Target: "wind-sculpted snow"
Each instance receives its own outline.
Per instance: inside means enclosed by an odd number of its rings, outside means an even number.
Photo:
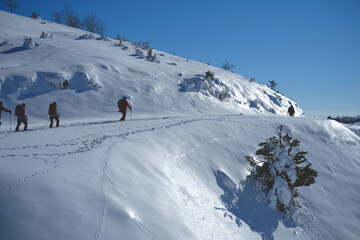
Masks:
[[[112,120],[72,123],[57,129],[44,130],[40,127],[31,128],[28,132],[10,133],[2,131],[0,135],[0,205],[0,221],[2,226],[1,237],[19,239],[113,239],[121,236],[125,239],[302,239],[355,239],[359,232],[357,227],[360,222],[357,204],[359,183],[355,179],[359,170],[360,138],[335,121],[329,121],[280,117],[276,118],[233,115],[208,116],[194,117],[161,117],[121,122]],[[301,141],[302,148],[309,152],[308,156],[319,175],[314,185],[299,189],[302,204],[300,224],[296,225],[282,215],[258,200],[250,182],[245,183],[248,173],[248,164],[244,157],[258,149],[257,144],[274,135],[280,123],[295,137]],[[17,231],[18,222],[22,222],[22,231]]]

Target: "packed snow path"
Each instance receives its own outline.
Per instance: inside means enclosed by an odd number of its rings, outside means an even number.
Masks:
[[[236,115],[208,116],[192,117],[168,117],[136,120],[122,122],[110,120],[96,122],[72,124],[53,129],[34,128],[27,132],[10,133],[3,130],[0,135],[0,203],[3,207],[0,211],[1,239],[124,239],[259,239],[263,238],[298,239],[334,239],[345,236],[349,239],[353,239],[360,234],[358,226],[360,222],[358,209],[359,183],[355,181],[360,164],[360,138],[341,125],[333,121],[299,118],[243,116]],[[308,157],[319,174],[316,184],[309,188],[300,189],[300,193],[305,206],[301,223],[298,227],[288,225],[277,212],[266,213],[250,220],[226,209],[220,197],[229,190],[223,186],[238,187],[248,174],[245,156],[255,152],[260,142],[275,135],[280,124],[296,138],[301,141],[301,148],[309,152]],[[249,199],[241,203],[250,203]],[[265,218],[269,221],[259,221]]]

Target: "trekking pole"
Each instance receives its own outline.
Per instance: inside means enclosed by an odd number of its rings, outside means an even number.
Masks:
[[[50,120],[48,120],[44,126],[41,128],[43,128],[48,124]]]

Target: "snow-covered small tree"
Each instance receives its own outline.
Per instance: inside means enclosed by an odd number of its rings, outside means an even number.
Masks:
[[[271,80],[273,81],[269,81],[270,85],[268,85],[272,90],[276,91],[276,87],[275,89],[276,85],[278,84],[274,82],[276,81]]]
[[[40,19],[39,13],[37,13],[33,12],[31,16],[30,17],[30,18],[35,19]]]
[[[144,58],[144,55],[142,50],[137,47],[139,46],[135,46],[135,56],[138,56],[140,58]]]
[[[123,47],[123,40],[120,38],[118,38],[119,44],[118,42],[117,46]]]
[[[153,48],[149,48],[148,46],[147,50],[148,56],[147,55],[147,60],[151,62],[155,62],[159,63],[159,61],[158,61],[156,53],[154,55],[152,49]]]
[[[62,83],[62,88],[64,89],[68,87],[69,86],[69,82],[66,78]]]
[[[36,47],[36,46],[33,42],[31,37],[24,36],[26,37],[22,40],[24,41],[22,47],[24,49],[31,49]]]
[[[47,38],[50,36],[48,34],[43,31],[42,32],[40,36],[40,38]]]
[[[278,135],[268,139],[266,141],[259,144],[261,148],[256,151],[256,156],[245,156],[252,167],[250,177],[256,180],[256,185],[260,190],[264,191],[271,207],[285,213],[290,213],[291,220],[296,221],[296,217],[300,204],[298,201],[298,192],[297,187],[308,186],[314,183],[317,176],[318,172],[311,168],[311,164],[306,158],[307,152],[301,151],[299,149],[300,141],[292,138],[289,134],[283,134],[283,126],[280,126]]]
[[[149,59],[150,58],[153,56],[153,53],[151,48],[148,48],[147,51]]]
[[[229,71],[231,70],[236,66],[234,65],[230,63],[228,63],[230,62],[226,59],[223,63],[221,67],[223,69]]]
[[[214,75],[214,73],[209,70],[209,72],[208,70],[205,74],[205,78],[210,78],[210,80],[214,81],[215,80]]]
[[[150,49],[150,45],[149,47],[150,43],[151,42],[144,42],[143,44],[142,42],[142,47],[145,51],[146,50]]]

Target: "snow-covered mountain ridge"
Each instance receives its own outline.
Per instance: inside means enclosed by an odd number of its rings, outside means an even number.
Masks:
[[[6,101],[8,106],[12,108],[19,102],[26,102],[28,106],[28,112],[33,120],[40,119],[47,113],[48,104],[56,99],[63,119],[86,118],[90,112],[92,116],[101,117],[113,115],[111,111],[116,110],[116,102],[124,95],[128,97],[138,115],[147,115],[156,113],[162,115],[177,113],[198,114],[205,113],[210,111],[219,113],[270,114],[286,115],[288,106],[294,104],[296,116],[303,116],[302,110],[291,100],[261,84],[251,81],[236,74],[202,63],[197,62],[154,50],[159,63],[149,61],[136,55],[136,48],[132,43],[123,41],[120,47],[118,40],[114,39],[103,40],[97,35],[91,35],[84,31],[43,20],[37,20],[14,15],[0,11],[0,98]],[[32,39],[34,47],[29,49],[23,48],[24,36]],[[205,75],[209,71],[214,73],[214,79],[207,79]],[[62,85],[65,80],[69,81],[69,86],[62,90]],[[148,51],[142,50],[146,58]],[[66,104],[71,101],[71,105]]]
[[[86,32],[41,20],[35,20],[0,12],[0,97],[5,107],[13,109],[18,102],[26,102],[29,119],[29,131],[15,133],[9,130],[9,113],[3,112],[0,133],[0,240],[28,239],[33,240],[123,239],[127,240],[238,239],[357,239],[360,234],[359,182],[360,162],[360,138],[341,124],[332,120],[284,116],[291,101],[260,84],[223,70],[155,50],[159,63],[135,56],[135,46],[127,42],[120,47],[117,40],[104,41]],[[318,174],[315,184],[298,188],[301,207],[298,222],[294,223],[281,213],[269,207],[246,182],[250,167],[245,157],[256,152],[259,143],[277,134],[280,125],[284,126],[284,132],[300,141],[300,150],[308,152],[307,157]],[[46,125],[49,103],[57,100],[60,117],[60,128],[50,129]],[[128,97],[133,110],[125,122],[119,122],[116,101],[124,95]],[[32,38],[34,46],[23,46],[24,36]],[[302,115],[301,109],[295,106],[296,116]],[[208,70],[214,73],[214,79],[205,75]],[[66,79],[70,85],[63,89],[61,85]],[[46,38],[39,37],[43,30]]]

